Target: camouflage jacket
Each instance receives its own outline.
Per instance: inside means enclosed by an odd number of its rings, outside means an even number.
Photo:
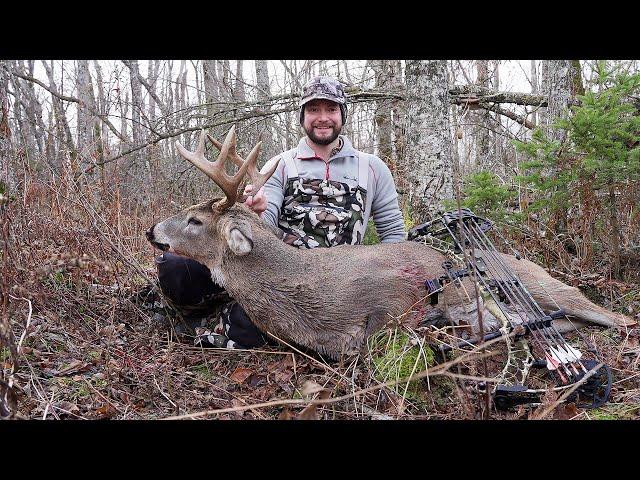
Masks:
[[[267,223],[281,228],[286,217],[285,200],[290,200],[289,193],[291,172],[287,172],[287,163],[293,162],[297,170],[295,174],[307,185],[324,184],[341,184],[352,189],[358,189],[359,178],[363,177],[361,169],[364,160],[368,166],[366,177],[366,189],[363,196],[365,199],[362,214],[358,220],[366,227],[369,218],[372,217],[381,243],[391,243],[405,240],[406,236],[402,214],[399,209],[396,189],[391,173],[385,163],[378,157],[355,150],[350,142],[345,136],[341,136],[343,147],[326,162],[317,156],[302,137],[296,148],[287,151],[271,159],[262,169],[266,170],[273,162],[278,162],[278,166],[272,176],[264,186],[268,204],[267,210],[263,213],[263,218]],[[360,243],[364,230],[355,238],[341,243]],[[305,232],[311,234],[306,227]]]

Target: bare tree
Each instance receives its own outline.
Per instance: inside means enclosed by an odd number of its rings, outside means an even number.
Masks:
[[[218,81],[216,71],[216,60],[203,60],[202,63],[204,88],[205,92],[206,113],[208,118],[212,118],[216,111],[214,103],[219,98],[218,85]]]
[[[52,93],[51,95],[53,112],[58,133],[58,142],[59,146],[63,144],[66,146],[68,158],[73,159],[78,155],[75,147],[70,129],[62,102],[58,95]],[[57,92],[58,89],[55,83],[53,72],[53,60],[50,66],[47,61],[42,62],[49,81],[49,85],[52,92]],[[58,163],[61,167],[64,158],[66,157],[64,150],[59,147],[57,154]]]
[[[95,145],[94,138],[94,117],[91,111],[95,111],[93,89],[89,69],[89,64],[88,60],[79,60],[77,64],[76,81],[76,85],[80,102],[77,108],[78,115],[77,126],[77,144],[81,163],[87,163],[94,160]],[[77,165],[72,164],[72,170],[75,176]]]
[[[530,60],[530,69],[531,77],[530,81],[532,94],[539,94],[539,86],[537,66],[537,60]],[[537,124],[537,112],[534,110],[531,115],[531,121],[534,126],[538,125]]]
[[[273,134],[274,124],[273,120],[269,117],[270,106],[267,102],[271,96],[271,92],[268,69],[268,64],[266,60],[256,60],[255,64],[257,95],[257,99],[264,104],[257,109],[257,115],[264,115],[264,119],[258,123],[258,129],[262,134],[263,143],[262,152],[262,158],[267,160],[278,153],[274,147]]]
[[[130,71],[131,101],[131,107],[132,111],[131,115],[132,131],[132,136],[133,144],[137,146],[143,144],[143,131],[141,119],[141,110],[143,105],[141,84],[139,78],[139,65],[137,60],[131,60],[127,61],[123,61]],[[136,164],[138,159],[142,156],[143,152],[137,151],[132,154],[132,163]]]
[[[237,101],[245,101],[246,97],[244,85],[243,68],[243,60],[238,60],[236,64],[236,70],[234,86],[233,91],[233,99]]]
[[[0,61],[0,184],[3,188],[3,194],[7,197],[7,191],[12,191],[16,183],[16,172],[14,168],[10,168],[11,156],[11,129],[9,119],[10,112],[9,91],[10,71],[11,67],[8,61]]]
[[[376,144],[377,154],[389,167],[394,175],[396,170],[395,160],[393,156],[392,135],[392,120],[391,99],[381,99],[376,101],[376,108],[374,116],[374,121],[376,129]],[[374,72],[375,78],[375,88],[382,91],[389,89],[393,86],[393,80],[392,61],[381,60],[371,61],[371,66]]]
[[[405,175],[408,185],[410,207],[415,220],[421,220],[434,214],[440,207],[443,199],[452,197],[452,146],[448,113],[449,101],[447,70],[446,60],[429,60],[427,61],[407,61],[406,71],[407,101],[405,163],[402,174]]]
[[[490,140],[489,136],[490,122],[490,115],[488,110],[480,109],[475,111],[474,117],[477,124],[474,137],[476,138],[476,164],[484,167],[490,164],[489,159],[489,154],[490,150],[489,145]],[[490,88],[491,86],[489,75],[489,60],[477,60],[476,65],[477,73],[476,84],[485,88]]]
[[[98,94],[96,100],[96,108],[98,112],[103,115],[109,115],[109,107],[104,89],[104,82],[102,73],[102,69],[98,61],[94,61],[94,68],[96,72],[96,82]],[[104,157],[105,156],[110,156],[108,128],[104,122],[101,122],[101,133],[100,131],[101,143],[100,147]]]
[[[543,62],[543,93],[548,96],[548,104],[545,119],[545,129],[548,137],[560,142],[564,141],[565,133],[560,129],[555,129],[551,127],[557,119],[565,117],[569,114],[569,105],[573,96],[574,88],[573,83],[576,75],[574,71],[575,65],[569,60],[548,60]]]

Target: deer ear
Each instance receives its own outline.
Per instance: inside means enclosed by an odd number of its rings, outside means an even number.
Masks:
[[[238,256],[244,256],[251,252],[253,248],[252,234],[250,226],[241,226],[237,224],[233,224],[227,231],[225,238],[230,249]]]

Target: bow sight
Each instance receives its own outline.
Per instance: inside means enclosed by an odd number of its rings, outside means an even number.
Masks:
[[[544,312],[515,273],[505,262],[486,233],[493,227],[493,222],[475,215],[468,208],[445,213],[441,217],[410,229],[408,239],[428,243],[446,253],[451,260],[443,264],[444,273],[441,277],[424,281],[432,304],[438,303],[438,294],[447,283],[459,286],[461,277],[470,277],[476,282],[484,308],[502,323],[501,328],[474,340],[462,341],[457,346],[446,346],[438,348],[444,353],[455,348],[461,349],[503,336],[508,350],[507,363],[500,375],[492,393],[497,409],[508,409],[521,404],[540,404],[542,396],[547,390],[527,388],[524,384],[532,368],[546,369],[554,379],[557,386],[553,390],[565,393],[563,401],[574,401],[579,407],[592,408],[601,406],[608,400],[612,382],[610,369],[599,361],[595,348],[589,350],[595,359],[586,359],[581,351],[567,342],[556,328],[554,320],[567,317],[562,309],[548,313]],[[522,259],[518,253],[514,252],[517,259]],[[454,264],[464,267],[455,269]],[[531,348],[526,340],[531,340]],[[497,236],[506,242],[496,231]]]

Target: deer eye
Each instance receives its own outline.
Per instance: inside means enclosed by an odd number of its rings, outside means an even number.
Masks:
[[[192,217],[188,219],[188,224],[199,225],[203,224],[202,223],[201,221],[194,217]]]

